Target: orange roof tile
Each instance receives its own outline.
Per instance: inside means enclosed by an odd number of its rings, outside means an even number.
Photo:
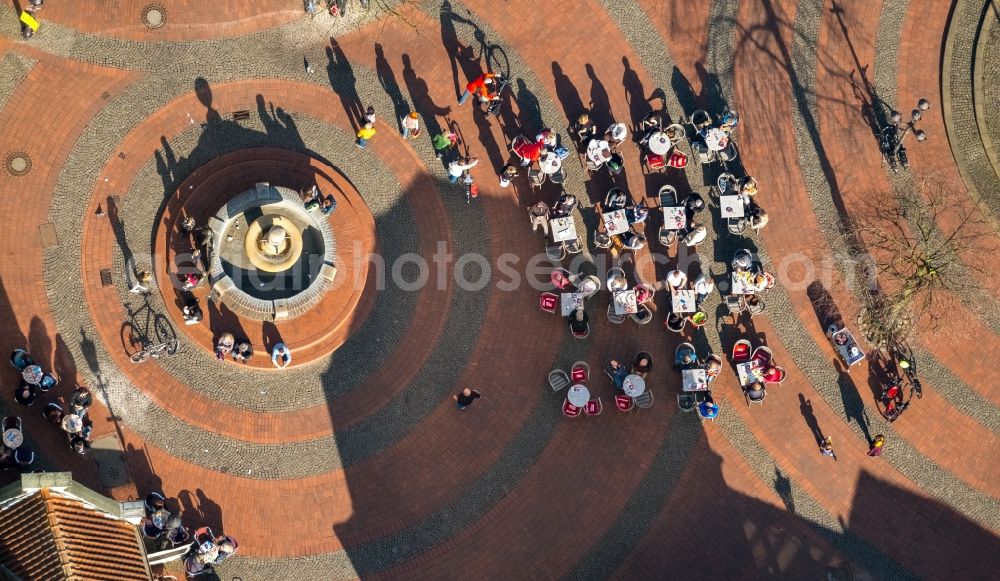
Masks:
[[[126,581],[149,581],[151,577],[146,561],[144,550],[135,527],[126,521],[109,516],[100,511],[86,506],[79,500],[61,495],[49,489],[43,489],[0,510],[0,562],[16,575],[28,579],[43,581],[95,581],[111,579]]]

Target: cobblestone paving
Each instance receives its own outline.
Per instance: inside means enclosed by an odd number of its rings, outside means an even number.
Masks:
[[[664,533],[679,503],[712,474],[717,502],[684,506],[701,524],[683,532],[693,560],[726,554],[720,569],[735,577],[785,576],[810,579],[846,566],[859,578],[976,577],[986,563],[966,553],[994,545],[1000,521],[994,466],[981,450],[968,450],[968,459],[949,458],[948,426],[984,435],[982,448],[992,449],[1000,421],[993,388],[971,383],[938,345],[918,347],[922,376],[933,392],[896,424],[887,424],[861,398],[861,379],[835,367],[804,292],[779,285],[766,294],[767,316],[730,325],[718,294],[705,304],[718,320],[689,338],[701,352],[725,353],[739,336],[767,342],[790,373],[763,408],[746,409],[730,373],[715,388],[724,413],[710,424],[675,409],[676,377],[667,368],[678,339],[654,326],[604,324],[603,301],[591,310],[592,337],[580,342],[537,312],[535,291],[450,290],[446,300],[422,307],[421,295],[388,284],[363,322],[335,352],[281,373],[219,365],[180,328],[178,356],[123,369],[112,356],[120,347],[92,313],[119,305],[86,305],[88,282],[100,268],[113,268],[114,300],[129,303],[124,252],[110,264],[92,263],[87,227],[97,221],[88,198],[120,195],[118,245],[135,256],[137,269],[152,268],[152,236],[166,195],[205,163],[227,152],[260,145],[307,153],[340,169],[357,188],[375,219],[375,236],[385,260],[422,252],[443,231],[455,254],[474,253],[494,262],[504,251],[525,260],[542,249],[540,238],[527,235],[523,207],[556,191],[496,187],[485,151],[509,155],[509,139],[576,116],[557,73],[586,84],[616,116],[637,115],[636,93],[659,87],[671,118],[730,105],[758,123],[739,129],[740,167],[771,178],[764,189],[769,210],[782,202],[808,213],[800,236],[773,227],[761,236],[734,238],[710,206],[703,215],[711,243],[671,259],[710,269],[724,293],[731,254],[745,246],[772,272],[798,250],[847,255],[837,200],[846,170],[830,163],[842,153],[830,127],[838,121],[824,97],[842,90],[827,69],[846,59],[837,19],[817,0],[746,3],[717,0],[701,7],[649,0],[580,0],[595,29],[552,29],[554,16],[523,0],[428,0],[415,7],[389,2],[400,14],[381,22],[352,2],[348,19],[304,18],[262,30],[261,21],[287,22],[287,16],[253,14],[242,24],[230,21],[228,6],[205,17],[222,25],[219,40],[140,42],[74,30],[69,19],[47,22],[32,41],[0,44],[0,120],[0,150],[5,156],[25,140],[20,89],[59,77],[64,67],[129,71],[128,83],[93,100],[86,128],[59,137],[68,157],[50,172],[53,193],[38,215],[14,180],[0,181],[15,226],[0,238],[13,253],[0,272],[4,290],[38,289],[37,306],[9,300],[10,319],[23,324],[22,336],[3,330],[3,348],[41,341],[32,317],[41,316],[84,381],[94,387],[109,413],[95,413],[95,435],[117,433],[130,451],[147,448],[156,473],[128,457],[135,487],[109,492],[122,498],[156,485],[172,496],[183,489],[217,494],[197,510],[205,522],[243,539],[242,549],[219,573],[248,579],[639,577],[646,546],[674,547],[678,537]],[[298,415],[371,397],[380,401],[326,435],[288,442],[243,440],[254,427],[226,426],[218,432],[146,393],[151,380],[181,384],[208,403],[248,414]],[[399,159],[392,113],[413,103],[427,127],[444,117],[459,123],[470,152],[480,155],[480,198],[468,204],[460,188],[447,182],[426,137],[408,142],[414,159]],[[874,78],[882,99],[895,103],[906,27],[924,8],[923,0],[846,7],[847,22],[869,30],[859,51],[873,47]],[[641,348],[654,351],[656,408],[625,416],[614,411],[599,366]],[[249,121],[201,121],[203,107],[176,124],[198,77],[218,91],[256,79],[265,103]],[[511,110],[488,122],[455,103],[447,87],[488,66],[510,76]],[[591,393],[605,396],[603,417],[566,420],[543,375],[580,360],[591,364]],[[336,108],[353,96],[385,118],[372,147],[359,151],[340,115],[308,113],[310,98]],[[593,230],[592,201],[603,197],[604,176],[590,176],[569,157],[564,188],[581,200],[578,231]],[[820,463],[793,404],[795,395],[812,399],[825,434],[834,434],[840,461]],[[156,151],[122,151],[143,161],[126,179],[101,187],[101,179],[132,134],[163,134]],[[719,171],[692,161],[684,171],[666,180],[704,194]],[[660,177],[643,175],[631,156],[620,182],[651,198]],[[989,331],[1000,333],[997,301],[969,296],[961,308],[987,317]],[[372,385],[373,374],[396,365],[400,353],[410,379],[400,386]],[[456,412],[450,395],[465,385],[481,389],[486,397],[466,412]],[[891,518],[910,533],[905,547],[884,531],[892,507],[908,502],[919,508]],[[433,308],[442,325],[439,334],[408,329],[419,308]],[[539,42],[545,32],[578,45],[594,39],[603,54],[585,54]],[[868,436],[885,433],[892,444],[879,462],[863,457]],[[42,222],[53,223],[59,244],[41,250],[30,246]],[[0,5],[0,37],[18,38],[13,8]],[[570,268],[599,269],[605,257],[589,245]],[[417,362],[408,356],[410,332],[435,343]],[[762,86],[791,108],[773,121],[772,104],[754,98]],[[950,62],[964,62],[973,40],[962,29]],[[416,185],[398,177],[406,163],[433,177]],[[636,278],[662,278],[662,268],[636,261]],[[836,284],[830,291],[848,312],[857,297]],[[710,525],[720,519],[742,518],[739,532],[721,532]],[[260,510],[273,533],[264,536],[248,514]],[[750,531],[768,527],[780,538],[763,543]],[[175,308],[155,292],[150,302],[158,313]],[[906,62],[938,80],[937,64]],[[331,39],[346,61],[327,65]],[[41,276],[28,276],[25,257],[37,261]],[[677,23],[678,10],[708,29]],[[864,176],[874,187],[902,177]],[[954,21],[968,25],[972,9],[961,9]],[[74,467],[55,453],[47,466]],[[720,445],[719,459],[704,455],[712,442]],[[677,62],[674,55],[693,53],[699,62]],[[583,103],[587,87],[569,85]],[[760,127],[763,114],[777,129]],[[350,515],[332,524],[327,514]],[[734,491],[762,490],[755,498]]]

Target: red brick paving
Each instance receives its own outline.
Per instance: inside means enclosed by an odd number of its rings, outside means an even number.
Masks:
[[[536,405],[559,405],[540,385],[553,349],[566,331],[534,310],[533,292],[491,293],[485,331],[459,384],[481,386],[487,396],[457,421],[450,399],[391,449],[345,471],[292,481],[252,481],[191,466],[147,445],[148,459],[168,494],[197,487],[221,506],[226,530],[238,536],[246,554],[265,556],[318,553],[388,535],[461,498],[462,491],[494,462]],[[612,414],[562,423],[529,473],[483,518],[454,538],[404,565],[430,574],[519,574],[528,563],[534,574],[553,576],[570,571],[626,505],[676,415],[668,394],[656,388],[658,403],[651,411],[625,418]],[[764,408],[745,409],[730,375],[722,379],[726,413],[738,413],[788,476],[861,537],[921,576],[939,576],[948,563],[976,561],[985,547],[963,542],[968,523],[930,499],[885,462],[867,459],[850,429],[801,377],[766,322],[754,322],[789,373],[789,381],[772,391]],[[692,537],[746,544],[743,559],[726,562],[735,576],[752,576],[770,567],[808,573],[841,557],[806,527],[782,510],[767,484],[760,482],[726,441],[711,431],[685,470],[682,481],[641,544],[657,550],[636,551],[618,574],[628,577],[691,558],[677,532],[691,530]],[[742,27],[756,26],[761,48],[750,45],[737,54],[735,103],[743,116],[740,146],[748,170],[760,179],[775,223],[799,223],[797,230],[768,229],[763,236],[772,257],[799,251],[819,259],[824,246],[796,167],[795,143],[788,123],[774,123],[793,107],[787,71],[767,64],[763,51],[774,50],[773,23],[759,5],[743,5],[738,16]],[[929,385],[928,395],[894,427],[922,453],[977,488],[996,498],[996,468],[968,450],[995,448],[995,436],[942,401]],[[470,2],[532,66],[545,91],[555,99],[550,60],[536,47],[542,29],[553,46],[575,45],[587,31],[569,29],[554,15],[525,20],[526,6]],[[823,141],[846,199],[856,200],[868,176],[882,184],[882,174],[867,157],[849,164],[850,135],[866,135],[850,106],[821,101],[818,121]],[[447,57],[436,40],[415,39],[408,29],[392,22],[386,27],[388,58],[395,68],[402,53],[416,55],[414,67],[428,82],[434,103],[452,103]],[[480,202],[487,213],[495,252],[512,251],[523,257],[541,248],[540,239],[528,236],[519,200],[484,179]],[[590,56],[619,120],[627,118],[628,106],[617,86],[625,54],[647,92],[654,88],[618,31],[588,2],[605,50]],[[899,78],[902,102],[911,86],[937,87],[936,65],[909,55],[941,41],[918,15],[945,10],[923,0],[913,0],[899,61],[913,67]],[[41,311],[33,300],[45,293],[40,275],[24,275],[41,262],[39,250],[10,240],[6,248],[18,248],[0,268],[16,319],[23,322]],[[625,356],[640,347],[664,354],[672,352],[674,342],[650,326],[626,334],[598,323],[590,341],[590,364],[595,370],[607,355]],[[697,26],[658,23],[681,69],[698,91],[690,63],[705,51]],[[797,414],[798,392],[810,398],[823,431],[833,436],[841,462],[819,456]],[[419,172],[402,142],[385,127],[370,149],[395,172]],[[876,3],[850,7],[852,40],[868,62],[879,11]],[[835,19],[826,15],[821,31],[822,63],[842,72],[852,62]],[[789,541],[770,528],[775,518],[807,537],[820,556],[782,564]],[[817,343],[833,358],[804,289],[788,288],[797,315]],[[711,526],[720,513],[703,506],[716,498],[712,490],[748,510],[744,522]],[[373,405],[371,388],[342,397],[355,405],[347,417],[361,418],[394,397],[400,381]],[[65,71],[36,67],[17,95],[33,87],[36,102],[44,102],[45,83],[63,82]],[[579,52],[557,58],[585,101],[590,87]],[[14,99],[0,114],[4,145],[32,138],[24,121],[11,123]],[[5,204],[32,233],[44,219],[45,204]],[[44,133],[64,158],[83,126],[82,122]],[[341,40],[351,60],[373,66],[369,41],[359,34]],[[274,530],[255,527],[256,521],[297,523],[297,544],[274,544]],[[852,297],[836,279],[827,286],[846,318],[857,309]],[[259,83],[265,96],[283,104],[300,92],[281,83]],[[778,31],[789,48],[794,2],[775,3],[781,19]],[[842,79],[818,73],[819,94],[846,98]],[[952,371],[970,363],[931,345]],[[338,529],[309,516],[314,506],[326,506]],[[992,399],[997,390],[971,381],[980,367],[959,376]],[[115,81],[98,82],[93,73],[83,78],[95,85],[79,94],[98,94]],[[311,429],[322,430],[321,407],[286,416],[312,414]],[[165,131],[151,131],[152,138],[177,132],[176,120],[163,120]],[[469,110],[454,111],[464,127],[473,127]],[[3,200],[27,199],[28,191],[12,194],[5,183]],[[501,552],[484,539],[503,538],[510,550]],[[651,14],[676,14],[676,3],[663,11],[647,2]],[[126,442],[140,450],[145,444],[126,430]],[[50,185],[62,161],[51,155]],[[52,190],[32,187],[33,203]],[[295,110],[331,120],[303,104]],[[122,192],[130,181],[123,177],[110,186]],[[855,368],[851,377],[860,384],[867,370]],[[703,7],[689,22],[700,22],[708,8]],[[593,382],[597,393],[606,389],[598,375]],[[334,111],[332,122],[344,125],[343,115]],[[630,158],[630,182],[639,176]],[[920,147],[913,147],[910,156],[918,164]],[[407,356],[421,346],[406,343]],[[867,386],[857,386],[867,400]]]

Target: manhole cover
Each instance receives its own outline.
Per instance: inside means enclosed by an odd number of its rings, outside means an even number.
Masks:
[[[143,25],[151,29],[155,29],[163,26],[166,21],[166,12],[164,8],[158,5],[150,5],[143,9],[142,16]]]
[[[20,152],[16,152],[9,155],[6,160],[6,167],[10,173],[16,176],[24,175],[30,171],[31,165],[30,157],[26,153]]]

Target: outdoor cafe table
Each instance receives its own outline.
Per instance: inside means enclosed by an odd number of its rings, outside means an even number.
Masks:
[[[760,373],[760,368],[756,361],[750,361],[737,364],[737,370],[741,387],[742,386],[747,386],[758,381],[762,381],[762,377]]]
[[[664,221],[664,227],[669,230],[680,230],[686,228],[686,219],[685,208],[681,206],[670,206],[661,208],[663,213]]]
[[[560,294],[561,306],[561,313],[563,317],[568,316],[576,310],[583,307],[586,295],[582,293],[570,292]]]
[[[710,150],[717,151],[722,151],[728,146],[728,137],[720,128],[713,128],[708,130],[705,136],[705,143]]]
[[[651,135],[648,141],[648,146],[651,153],[662,156],[668,153],[672,147],[672,143],[665,133],[657,131]]]
[[[539,168],[542,173],[551,175],[557,173],[561,167],[561,161],[555,153],[549,152],[539,160]]]
[[[582,384],[577,384],[570,387],[567,394],[567,398],[572,405],[576,407],[583,407],[586,405],[590,398],[589,390]]]
[[[672,309],[674,313],[682,313],[695,312],[696,308],[695,304],[696,300],[695,291],[691,290],[676,290],[672,296]]]
[[[43,376],[43,372],[41,367],[37,365],[32,365],[25,368],[22,373],[23,378],[28,384],[36,385],[40,382]]]
[[[719,199],[719,205],[722,218],[737,218],[744,217],[744,204],[738,195],[722,195]]]
[[[8,449],[13,450],[19,447],[23,442],[23,435],[21,431],[15,428],[11,428],[3,432],[3,445],[7,447]]]
[[[645,391],[646,386],[643,378],[635,374],[631,374],[626,377],[623,382],[622,388],[626,395],[630,397],[637,397]]]
[[[629,223],[626,214],[624,210],[615,210],[617,211],[607,212],[602,214],[603,221],[609,235],[616,235],[621,234],[629,230]]]
[[[575,222],[571,217],[562,217],[549,220],[552,231],[552,237],[554,242],[561,242],[579,239],[578,238]]]
[[[732,295],[751,295],[756,294],[756,290],[751,284],[751,280],[747,273],[738,273],[734,272],[732,275]]]
[[[686,392],[699,391],[708,391],[708,385],[706,377],[706,373],[704,369],[686,369],[682,371],[682,390]]]
[[[634,290],[614,291],[613,299],[616,314],[620,315],[633,314],[638,313],[638,306],[636,296]]]

